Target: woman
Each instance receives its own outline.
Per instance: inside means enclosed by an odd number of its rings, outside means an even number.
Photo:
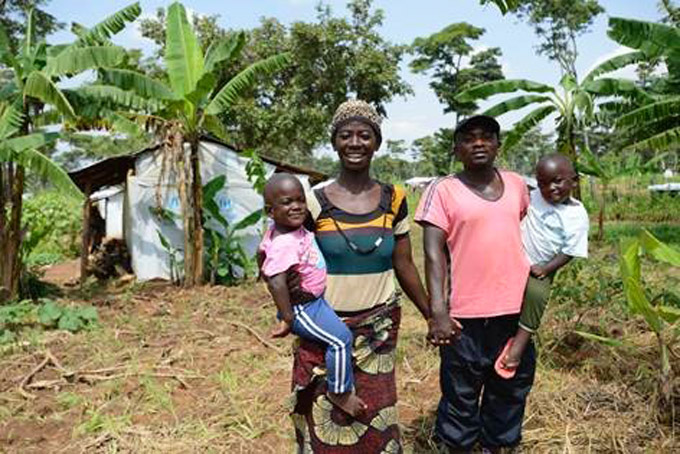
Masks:
[[[333,406],[325,396],[325,382],[322,378],[324,361],[323,346],[302,340],[296,352],[293,375],[294,401],[293,419],[295,424],[298,452],[331,453],[395,453],[402,452],[396,413],[395,349],[401,313],[394,281],[395,274],[400,285],[426,319],[429,313],[427,297],[412,259],[406,198],[403,188],[379,183],[369,176],[371,159],[381,144],[380,117],[372,106],[360,100],[351,100],[342,104],[335,113],[332,124],[332,144],[340,159],[340,173],[335,181],[309,195],[307,201],[315,226],[317,241],[327,263],[328,278],[325,296],[354,334],[354,369],[357,394],[369,408],[355,419]]]

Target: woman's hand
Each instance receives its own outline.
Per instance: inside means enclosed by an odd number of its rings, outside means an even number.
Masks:
[[[427,338],[430,343],[435,346],[448,345],[458,337],[462,329],[462,325],[456,320],[449,317],[447,313],[440,315],[431,317],[428,321],[428,333]]]

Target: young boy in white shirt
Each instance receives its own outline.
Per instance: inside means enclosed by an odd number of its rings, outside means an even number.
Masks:
[[[552,280],[556,272],[575,257],[587,258],[589,219],[583,204],[569,195],[577,182],[577,175],[570,160],[566,156],[556,153],[542,157],[537,163],[536,170],[538,189],[531,192],[528,212],[521,225],[522,241],[525,252],[531,264],[529,277],[522,306],[519,327],[515,336],[510,338],[496,361],[495,369],[500,376],[508,379],[513,377],[532,335],[538,328],[549,297]]]

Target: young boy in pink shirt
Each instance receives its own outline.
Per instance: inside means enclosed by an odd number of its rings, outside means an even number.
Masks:
[[[331,402],[351,415],[356,417],[365,407],[365,403],[355,394],[352,364],[352,347],[353,337],[349,329],[323,297],[326,286],[326,265],[313,234],[303,226],[307,213],[306,199],[302,185],[296,177],[290,174],[280,173],[269,178],[264,190],[265,210],[274,223],[266,232],[259,248],[262,258],[261,271],[277,307],[279,322],[273,333],[272,337],[284,337],[292,332],[301,337],[326,345],[327,395]],[[286,275],[291,269],[300,275],[300,291],[295,296],[288,286]]]
[[[492,117],[474,116],[460,123],[454,134],[454,152],[465,168],[457,174],[441,178],[432,183],[421,199],[414,219],[423,226],[426,272],[432,314],[428,336],[433,344],[440,346],[441,363],[440,382],[442,394],[437,413],[436,436],[451,452],[468,453],[478,441],[486,452],[500,452],[500,448],[517,446],[521,439],[521,429],[526,399],[533,383],[535,367],[535,353],[532,344],[527,345],[513,379],[505,380],[494,372],[494,362],[508,340],[517,330],[519,314],[530,265],[522,249],[520,221],[525,214],[529,203],[528,191],[522,178],[514,173],[496,169],[494,162],[498,151],[500,127]]]

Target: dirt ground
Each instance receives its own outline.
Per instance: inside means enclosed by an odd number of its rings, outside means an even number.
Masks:
[[[45,268],[42,278],[43,281],[57,285],[61,285],[78,282],[80,275],[80,259],[75,259],[56,264]]]
[[[74,335],[58,331],[23,335],[21,343],[0,349],[0,453],[75,453],[80,452],[189,453],[279,453],[292,451],[292,429],[284,406],[289,393],[289,373],[292,362],[290,340],[270,341],[267,335],[275,311],[263,285],[254,283],[235,288],[209,287],[188,291],[161,283],[113,285],[70,294],[71,301],[96,305],[100,315],[100,327]],[[570,361],[542,361],[525,418],[524,452],[595,453],[679,452],[680,447],[670,426],[659,422],[650,399],[627,380],[616,380],[617,369],[606,373],[597,364],[606,351],[571,345],[566,331],[555,326],[556,338],[564,337],[542,349],[551,358],[560,358],[566,348]],[[425,325],[409,302],[405,304],[398,351],[399,416],[407,452],[433,453],[430,438],[438,395],[438,355],[424,341]],[[643,345],[654,339],[641,339]]]

